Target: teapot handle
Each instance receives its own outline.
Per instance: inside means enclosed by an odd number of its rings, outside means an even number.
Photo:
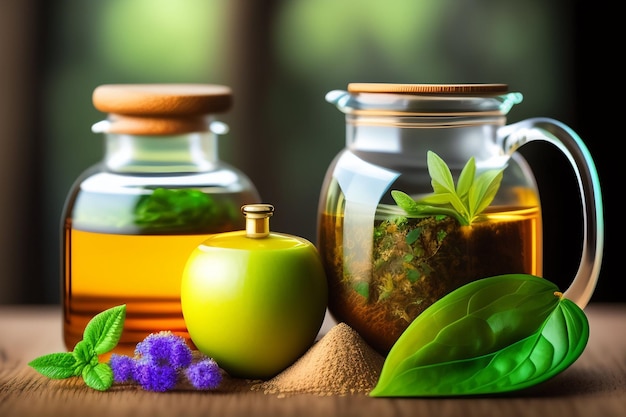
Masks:
[[[526,143],[539,140],[548,142],[556,146],[567,158],[572,166],[578,182],[582,206],[583,218],[583,242],[581,260],[576,274],[569,288],[564,292],[564,296],[577,304],[580,308],[584,308],[588,303],[595,289],[602,261],[604,241],[604,231],[603,208],[599,178],[594,162],[586,146],[578,135],[569,127],[561,122],[548,118],[532,118],[502,127],[499,133],[499,143],[507,154],[511,154]]]

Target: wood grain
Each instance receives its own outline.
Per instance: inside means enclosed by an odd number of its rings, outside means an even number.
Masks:
[[[51,380],[40,375],[27,365],[29,361],[40,355],[64,350],[61,338],[61,308],[54,306],[22,307],[0,306],[0,417],[19,416],[105,416],[128,417],[181,415],[188,416],[325,416],[454,416],[475,417],[504,416],[510,417],[525,416],[597,417],[626,416],[626,304],[591,304],[585,309],[590,321],[590,340],[584,353],[572,366],[551,380],[527,390],[505,395],[464,398],[410,398],[404,399],[370,398],[364,395],[331,396],[297,395],[284,398],[250,390],[250,382],[228,378],[218,391],[200,392],[183,390],[167,393],[152,393],[130,386],[115,386],[107,392],[99,392],[86,387],[81,379]],[[326,321],[323,332],[333,325],[332,321]]]

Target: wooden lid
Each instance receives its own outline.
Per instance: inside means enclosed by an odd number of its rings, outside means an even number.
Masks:
[[[379,93],[402,94],[435,94],[439,95],[443,94],[456,95],[498,95],[508,93],[508,84],[404,84],[382,83],[350,83],[347,90],[351,93]]]
[[[94,90],[92,98],[95,108],[103,112],[110,114],[107,127],[105,131],[111,133],[122,133],[144,135],[166,135],[208,130],[205,115],[223,112],[230,108],[232,104],[232,91],[228,86],[205,84],[108,84],[99,86]]]
[[[218,85],[192,84],[111,84],[98,86],[95,90],[92,97],[94,106],[102,112],[109,113],[142,116],[169,116],[206,114],[223,112],[229,109],[232,103],[232,93],[229,87]]]

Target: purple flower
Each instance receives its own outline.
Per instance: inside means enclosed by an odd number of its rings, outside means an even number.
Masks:
[[[185,342],[184,339],[179,337],[179,341],[177,343],[173,343],[171,347],[170,357],[169,360],[171,365],[178,369],[184,368],[190,365],[192,361],[192,352]]]
[[[190,349],[183,338],[165,330],[164,332],[154,333],[146,337],[143,341],[138,343],[135,350],[135,354],[151,361],[155,364],[166,365],[170,365],[177,369],[183,368],[189,365],[192,360],[192,353]]]
[[[215,361],[202,355],[194,361],[192,351],[183,338],[168,331],[151,334],[137,344],[134,357],[116,354],[112,354],[109,363],[113,372],[114,382],[121,383],[137,383],[145,390],[159,392],[164,392],[174,389],[179,381],[178,378],[184,374],[188,380],[195,388],[204,390],[217,388],[222,380],[221,370]]]
[[[114,380],[117,383],[134,382],[135,360],[132,358],[124,355],[112,354],[109,363],[113,372]]]
[[[185,370],[185,374],[190,383],[197,389],[213,389],[218,387],[222,380],[222,375],[219,367],[213,359],[207,358],[192,364]]]
[[[164,392],[175,388],[177,381],[177,372],[175,368],[166,364],[158,364],[146,359],[141,359],[137,361],[134,375],[136,380],[144,390],[159,392]]]

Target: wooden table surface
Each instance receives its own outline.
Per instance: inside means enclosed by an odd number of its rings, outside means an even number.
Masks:
[[[44,354],[63,351],[61,332],[61,311],[59,306],[0,306],[0,417],[20,416],[86,416],[131,417],[152,416],[274,416],[343,416],[421,416],[506,417],[529,416],[564,417],[597,417],[626,416],[626,304],[590,304],[585,310],[590,322],[590,338],[586,349],[578,360],[566,370],[549,381],[526,390],[497,396],[446,398],[370,398],[363,394],[325,397],[306,394],[282,397],[257,391],[224,389],[210,392],[184,391],[157,393],[119,386],[105,392],[99,392],[86,387],[79,378],[52,380],[43,377],[27,365],[29,361]],[[334,323],[327,319],[321,331],[327,331]]]

